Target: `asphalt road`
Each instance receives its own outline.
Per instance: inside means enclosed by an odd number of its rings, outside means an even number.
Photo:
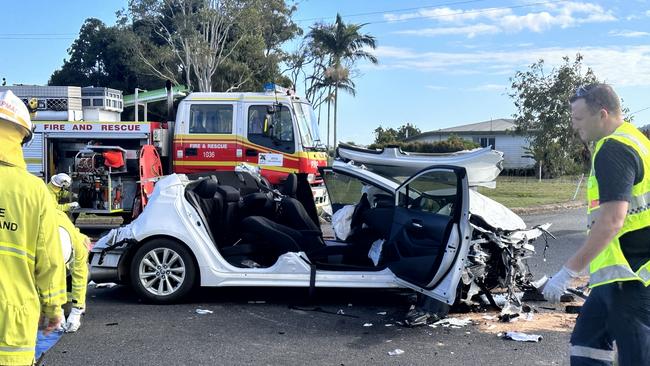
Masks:
[[[503,340],[491,332],[483,331],[474,325],[456,329],[426,327],[408,328],[395,325],[396,320],[402,320],[412,298],[407,292],[379,290],[345,290],[319,289],[315,298],[310,301],[305,289],[270,289],[266,288],[222,289],[206,289],[198,291],[184,304],[161,306],[142,304],[127,287],[118,286],[113,288],[90,289],[88,293],[88,310],[79,333],[65,335],[46,357],[47,365],[371,365],[560,365],[568,363],[569,325],[565,331],[538,331],[544,338],[540,343],[526,343]],[[529,225],[552,222],[551,231],[559,238],[550,242],[543,262],[543,240],[537,243],[538,255],[529,262],[534,275],[553,274],[568,256],[577,249],[584,237],[584,208],[565,212],[534,215],[524,218]],[[212,310],[212,314],[198,315],[196,309]],[[396,349],[404,350],[403,354],[395,356],[387,354]],[[344,315],[335,314],[343,309]],[[464,314],[451,314],[461,318]]]

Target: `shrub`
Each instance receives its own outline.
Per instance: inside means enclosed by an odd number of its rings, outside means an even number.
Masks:
[[[381,144],[372,144],[367,147],[370,149],[380,149],[387,146],[399,146],[401,150],[406,152],[427,153],[450,153],[465,150],[470,150],[481,146],[473,141],[465,140],[457,136],[451,136],[448,140],[435,142],[415,142],[393,141]]]

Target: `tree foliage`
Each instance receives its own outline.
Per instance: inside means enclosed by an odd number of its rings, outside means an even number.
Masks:
[[[547,74],[544,68],[544,59],[532,64],[527,71],[518,71],[511,80],[511,91],[509,95],[514,101],[517,111],[513,118],[516,125],[516,133],[527,136],[529,142],[528,153],[537,163],[542,165],[542,176],[547,177],[556,177],[564,174],[575,173],[583,169],[589,158],[588,148],[575,134],[572,128],[569,99],[579,86],[597,82],[597,78],[589,67],[584,70],[582,63],[583,57],[578,53],[573,61],[566,55],[561,65],[553,69]]]
[[[138,55],[150,73],[159,77],[196,86],[198,91],[231,91],[252,88],[280,76],[278,65],[286,56],[280,47],[286,41],[300,34],[302,30],[290,19],[296,6],[288,6],[281,0],[130,0],[127,11],[123,12],[123,24],[131,23],[140,43]]]
[[[374,144],[383,145],[394,143],[399,141],[403,141],[408,138],[415,136],[421,133],[421,130],[414,125],[407,123],[396,129],[392,128],[385,129],[380,126],[374,130],[375,138]]]
[[[374,143],[368,146],[369,149],[380,149],[387,146],[396,146],[400,147],[402,151],[408,152],[429,153],[448,153],[478,148],[480,145],[471,141],[463,139],[458,136],[452,135],[447,140],[434,142],[421,142],[417,141],[411,142],[406,142],[402,140],[395,140],[382,143]]]
[[[265,82],[274,81],[286,84],[289,82],[281,76],[279,65],[287,56],[281,48],[283,43],[302,33],[301,29],[290,19],[296,6],[289,6],[282,0],[130,0],[126,9],[119,12],[119,22],[114,26],[108,26],[96,19],[87,19],[80,31],[79,36],[68,50],[70,58],[65,60],[62,68],[54,72],[50,80],[51,85],[105,86],[123,90],[132,90],[136,87],[149,89],[162,87],[167,79],[177,84],[184,83],[194,90],[209,91],[260,90]]]
[[[62,68],[53,72],[48,83],[50,85],[91,86],[109,87],[121,90],[132,90],[137,86],[147,88],[159,82],[137,72],[137,61],[133,56],[134,41],[128,34],[118,27],[107,27],[100,19],[90,18],[83,23],[79,35],[68,50],[70,58],[64,61]]]

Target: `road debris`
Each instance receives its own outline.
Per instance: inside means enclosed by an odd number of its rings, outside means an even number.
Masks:
[[[345,317],[355,318],[359,318],[359,316],[350,314],[346,314],[341,308],[337,312],[326,310],[322,308],[317,306],[315,307],[307,307],[293,306],[289,306],[289,308],[293,310],[304,311],[310,311],[319,312],[327,314],[344,316]]]
[[[565,312],[568,314],[579,314],[581,310],[582,306],[571,305],[567,305],[565,309]]]
[[[394,351],[390,351],[389,350],[388,355],[392,356],[395,356],[400,355],[404,353],[404,351],[400,349],[395,349]]]
[[[472,319],[475,327],[477,331],[496,334],[510,331],[514,331],[528,333],[538,333],[542,331],[561,332],[571,332],[575,324],[576,314],[570,314],[555,312],[542,312],[535,313],[533,318],[528,321],[524,320],[527,315],[525,314],[520,315],[521,320],[506,323],[496,320],[489,320],[481,318],[486,314],[468,313],[467,317]]]
[[[506,332],[503,338],[515,341],[524,342],[537,342],[541,341],[543,337],[541,335],[533,334],[526,334],[526,333],[510,331],[511,332]]]
[[[428,312],[420,310],[413,309],[408,312],[404,321],[407,327],[414,327],[418,326],[425,325],[429,322],[432,315]],[[437,318],[431,319],[436,320]]]
[[[445,318],[434,323],[430,326],[439,326],[455,328],[460,328],[472,324],[472,320],[469,318],[462,319],[454,318]]]
[[[213,312],[213,311],[205,309],[197,309],[194,311],[198,314],[203,315],[208,314],[212,314]]]
[[[364,323],[363,326],[366,327],[371,327],[374,325],[371,323]]]
[[[95,284],[95,288],[112,288],[118,285],[115,283],[109,282],[111,283],[99,283]]]
[[[385,311],[381,311],[383,312],[378,312],[377,315],[387,315],[387,312]]]

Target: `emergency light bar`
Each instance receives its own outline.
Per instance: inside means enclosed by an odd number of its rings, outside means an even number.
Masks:
[[[274,84],[276,83],[269,82],[265,84],[264,85],[264,92],[269,93],[273,93],[273,92],[277,93],[281,93],[285,95],[291,95],[293,94],[293,90]]]

